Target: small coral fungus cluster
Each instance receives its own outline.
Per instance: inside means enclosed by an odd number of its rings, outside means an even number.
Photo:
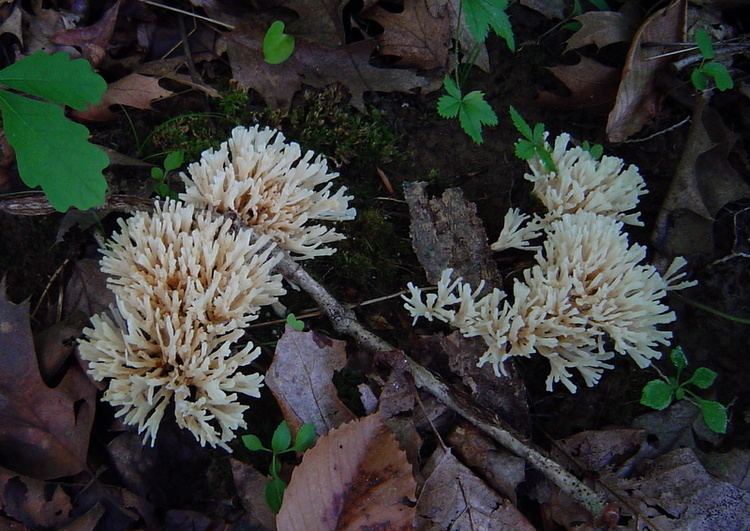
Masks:
[[[522,279],[515,279],[511,300],[499,289],[483,294],[483,283],[474,289],[459,278],[452,279],[452,270],[444,271],[435,293],[426,293],[410,284],[405,306],[414,318],[438,319],[457,328],[467,337],[482,337],[487,348],[478,365],[491,363],[497,374],[504,373],[503,361],[515,356],[528,357],[534,354],[544,356],[551,366],[546,389],[551,390],[554,383],[561,382],[572,392],[576,391],[571,370],[576,369],[588,386],[596,384],[616,353],[628,355],[642,368],[661,355],[658,348],[669,344],[672,333],[659,327],[674,321],[675,315],[662,301],[668,290],[686,288],[690,283],[680,281],[684,274],[678,272],[686,262],[678,257],[663,275],[646,262],[646,248],[629,242],[622,224],[641,225],[636,210],[639,196],[646,193],[642,177],[633,165],[624,170],[622,160],[606,156],[597,161],[581,147],[568,147],[570,137],[564,133],[556,139],[552,153],[555,169],[547,172],[539,159],[530,160],[531,173],[524,177],[534,183],[533,191],[547,210],[541,215],[528,216],[513,208],[506,214],[504,228],[491,249],[499,251],[510,248],[536,250],[536,264],[523,272]]]
[[[218,151],[206,151],[199,162],[188,166],[189,176],[182,175],[187,188],[178,201],[157,202],[154,213],[139,212],[119,225],[121,230],[105,245],[101,266],[116,297],[116,308],[92,318],[92,328],[85,328],[79,351],[95,380],[108,382],[103,399],[115,406],[126,424],[136,426],[153,445],[161,420],[172,402],[177,425],[190,431],[200,443],[227,448],[235,430],[245,426],[243,415],[248,406],[239,403],[239,394],[258,397],[264,376],[242,372],[259,354],[259,349],[242,339],[245,327],[258,316],[259,310],[285,293],[279,276],[271,272],[278,259],[273,249],[280,246],[299,260],[335,252],[326,245],[343,237],[329,227],[308,224],[313,220],[341,220],[355,217],[344,188],[331,195],[331,181],[338,175],[328,171],[325,160],[308,152],[303,156],[297,143],[286,144],[280,132],[256,128],[237,128]]]

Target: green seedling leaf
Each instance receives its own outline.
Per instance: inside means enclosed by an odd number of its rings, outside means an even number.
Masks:
[[[678,387],[675,391],[675,399],[680,400],[684,399],[685,395],[685,389],[682,387]]]
[[[700,52],[704,59],[709,60],[715,58],[715,51],[714,51],[710,35],[708,33],[705,29],[698,29],[695,33],[695,42],[698,47]]]
[[[281,469],[281,464],[279,460],[277,458],[275,454],[272,459],[271,463],[269,466],[269,473],[271,477],[278,477],[279,474]]]
[[[498,118],[494,111],[484,98],[484,93],[480,91],[472,91],[462,98],[459,113],[459,122],[462,128],[477,144],[481,144],[483,140],[481,135],[482,125],[494,126],[498,124]]]
[[[523,160],[528,160],[532,159],[535,154],[536,150],[534,144],[529,141],[525,140],[518,140],[515,145],[515,155],[519,158]]]
[[[443,118],[454,118],[458,115],[461,105],[461,100],[449,95],[443,95],[438,99],[437,110],[438,114]]]
[[[546,148],[542,143],[543,146],[535,145],[535,149],[537,154],[542,162],[545,168],[549,172],[557,172],[556,167],[553,160],[550,152]]]
[[[685,384],[691,384],[701,389],[708,389],[714,382],[717,376],[717,373],[707,368],[703,367],[698,367],[692,376]]]
[[[278,514],[282,505],[284,492],[286,487],[286,483],[278,477],[274,477],[266,486],[265,492],[266,502],[274,513],[274,514]]]
[[[300,428],[297,433],[295,441],[294,450],[297,452],[303,452],[310,448],[314,445],[316,434],[314,425],[310,423],[305,423]]]
[[[291,435],[289,427],[286,421],[282,421],[276,429],[272,437],[271,446],[272,450],[276,453],[282,452],[288,449],[291,444]]]
[[[164,172],[168,172],[173,171],[177,169],[182,165],[184,157],[184,153],[179,150],[168,153],[164,160]]]
[[[687,359],[682,348],[678,346],[670,351],[670,360],[675,368],[676,368],[680,371],[686,368],[688,364]]]
[[[61,51],[51,55],[39,51],[22,59],[0,71],[0,83],[6,86],[50,101],[62,105],[67,105],[77,110],[85,110],[89,104],[99,103],[107,87],[106,81],[94,71],[88,61],[81,59],[71,60],[69,55]]]
[[[263,445],[261,441],[257,436],[252,434],[248,434],[241,437],[241,439],[245,447],[250,451],[258,451],[267,450]]]
[[[303,331],[305,326],[303,321],[297,319],[293,313],[290,313],[286,319],[286,323],[294,330],[299,331]]]
[[[589,0],[589,1],[597,10],[602,11],[612,11],[612,10],[605,0]]]
[[[591,145],[588,141],[584,141],[581,146],[583,150],[588,152],[594,160],[600,160],[603,154],[603,146],[600,144],[595,144]]]
[[[521,135],[526,139],[533,142],[533,136],[531,127],[512,105],[509,106],[509,111],[512,123]]]
[[[150,173],[152,178],[157,181],[163,181],[164,177],[164,172],[161,168],[157,167],[152,167]]]
[[[462,97],[460,89],[454,80],[454,79],[449,76],[445,76],[443,83],[443,86],[447,93],[447,94],[460,101]]]
[[[282,63],[290,57],[294,51],[295,41],[294,37],[284,33],[285,25],[281,20],[275,20],[268,29],[263,39],[262,48],[264,59],[266,62],[273,65]]]
[[[644,386],[640,402],[641,404],[656,410],[664,410],[672,403],[673,387],[661,380],[651,380]]]
[[[698,90],[703,91],[707,89],[710,79],[703,71],[703,67],[699,67],[694,69],[691,73],[691,82],[694,87]]]
[[[711,431],[722,434],[726,433],[728,421],[727,409],[721,404],[715,401],[705,400],[701,400],[699,404],[704,421]]]
[[[712,61],[703,65],[701,71],[703,74],[713,78],[717,88],[721,91],[732,89],[735,86],[732,78],[726,67],[720,63]]]
[[[491,27],[496,34],[505,40],[507,45],[511,50],[515,50],[515,44],[512,31],[512,27],[505,11],[508,4],[506,0],[462,0],[462,7],[468,30],[477,42],[484,42]]]
[[[0,105],[6,137],[16,153],[19,173],[23,181],[30,187],[40,186],[55,209],[62,212],[72,206],[83,210],[104,204],[107,185],[102,171],[110,162],[104,151],[88,142],[89,131],[85,126],[68,120],[60,106],[31,99],[0,90]]]

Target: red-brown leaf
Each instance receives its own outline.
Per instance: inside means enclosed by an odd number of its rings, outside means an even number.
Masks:
[[[377,414],[344,424],[319,440],[316,446],[306,453],[301,464],[294,470],[281,510],[276,518],[279,531],[378,529],[400,530],[412,529],[415,512],[409,501],[414,499],[416,485],[411,473],[411,467],[393,435]]]

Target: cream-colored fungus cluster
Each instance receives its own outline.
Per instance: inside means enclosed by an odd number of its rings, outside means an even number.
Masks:
[[[659,327],[674,321],[675,315],[662,301],[668,290],[690,286],[679,271],[686,263],[678,257],[663,276],[652,265],[645,263],[646,249],[638,244],[630,245],[622,223],[638,224],[637,197],[645,192],[642,178],[632,166],[623,173],[621,160],[609,156],[597,161],[581,148],[566,148],[570,137],[563,135],[556,140],[553,156],[557,172],[546,172],[538,159],[530,161],[536,192],[547,209],[546,215],[532,217],[513,208],[506,214],[504,229],[492,249],[536,249],[536,264],[523,272],[523,279],[514,281],[512,301],[499,289],[483,295],[483,283],[473,289],[458,278],[452,280],[452,270],[444,271],[435,293],[424,292],[410,284],[405,306],[414,318],[438,319],[457,328],[467,337],[481,337],[488,348],[477,364],[492,364],[497,375],[504,374],[503,362],[511,357],[545,356],[551,366],[546,388],[551,391],[555,382],[561,382],[572,392],[576,391],[572,370],[576,370],[588,386],[595,385],[615,354],[629,355],[642,369],[660,355],[658,348],[669,344],[672,333]],[[541,237],[545,239],[537,246],[530,245],[530,241]]]
[[[140,212],[120,223],[120,229],[104,247],[101,267],[116,298],[116,307],[91,318],[92,327],[85,329],[79,350],[93,379],[108,382],[103,399],[112,404],[127,425],[135,425],[152,446],[167,408],[173,403],[177,425],[190,431],[201,444],[227,448],[237,429],[247,427],[242,415],[249,407],[240,403],[240,395],[259,397],[263,381],[262,374],[241,372],[261,353],[252,343],[243,340],[245,326],[258,317],[260,307],[274,303],[284,292],[281,275],[271,273],[280,256],[273,250],[278,246],[305,259],[335,252],[324,245],[344,237],[323,225],[306,226],[309,220],[351,219],[355,215],[342,188],[331,194],[331,181],[336,175],[327,172],[325,161],[309,152],[302,157],[297,144],[284,144],[282,134],[257,128],[235,128],[230,141],[217,152],[205,151],[200,162],[190,166],[185,203],[170,200],[161,205],[157,201],[154,213]]]

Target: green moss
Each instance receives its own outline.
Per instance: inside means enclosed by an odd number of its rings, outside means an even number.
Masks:
[[[212,113],[191,113],[176,116],[167,120],[156,127],[144,143],[144,147],[149,157],[157,157],[173,151],[180,150],[185,154],[184,160],[188,162],[197,161],[203,151],[212,147],[216,147],[222,142],[226,140],[227,121],[220,115]]]

